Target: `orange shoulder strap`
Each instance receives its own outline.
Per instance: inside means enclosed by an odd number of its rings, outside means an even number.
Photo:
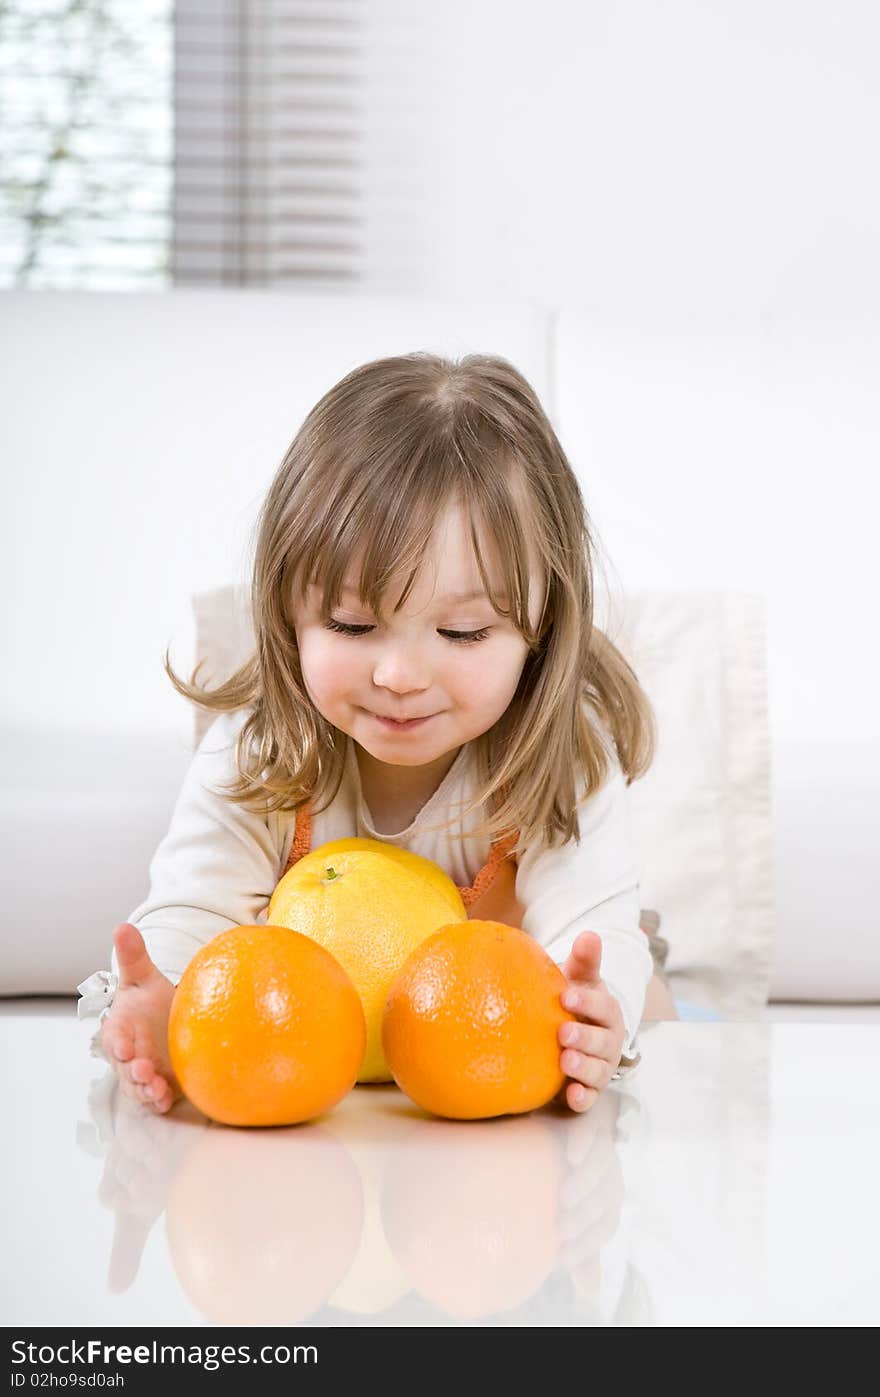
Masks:
[[[493,842],[488,859],[478,873],[472,885],[458,888],[469,918],[500,921],[509,925],[520,926],[525,912],[515,896],[516,861],[511,852],[517,841],[516,831],[510,831]],[[311,850],[312,824],[312,805],[308,802],[297,810],[295,831],[287,861],[281,876]]]

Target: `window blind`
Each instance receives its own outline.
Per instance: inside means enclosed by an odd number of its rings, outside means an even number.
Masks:
[[[364,259],[362,136],[364,64],[363,0],[177,0],[174,19],[174,192],[172,266],[175,284],[348,286],[362,279]]]

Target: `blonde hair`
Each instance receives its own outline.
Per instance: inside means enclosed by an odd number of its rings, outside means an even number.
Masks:
[[[379,616],[385,590],[402,567],[412,567],[397,609],[406,601],[438,519],[452,502],[463,504],[481,577],[496,611],[513,619],[529,648],[515,695],[502,717],[475,741],[479,791],[466,811],[488,809],[488,818],[470,832],[494,838],[518,831],[517,855],[534,845],[578,840],[577,802],[602,787],[610,772],[609,734],[628,785],[646,772],[655,754],[655,724],[651,706],[627,660],[593,621],[592,531],[577,480],[533,388],[507,360],[473,353],[455,361],[422,351],[369,362],[346,374],[309,412],[277,471],[258,518],[251,593],[255,652],[232,676],[211,691],[197,684],[200,660],[188,684],[174,675],[166,651],[164,667],[177,691],[201,707],[219,712],[253,708],[240,732],[235,753],[239,777],[222,792],[232,801],[268,811],[295,810],[310,800],[332,803],[343,779],[347,736],[325,720],[306,694],[292,610],[311,582],[323,589],[323,619],[337,606],[350,561],[361,555],[360,597]],[[543,614],[535,631],[530,625],[526,541],[532,544],[545,581]],[[510,610],[494,598],[478,543],[476,523],[495,544]]]

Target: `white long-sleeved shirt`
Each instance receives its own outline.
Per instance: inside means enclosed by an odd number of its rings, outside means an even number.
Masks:
[[[255,813],[227,800],[218,789],[234,779],[236,738],[250,710],[220,715],[205,735],[194,756],[173,809],[170,826],[151,860],[148,896],[126,918],[140,929],[153,962],[175,985],[194,953],[216,935],[235,926],[264,923],[266,908],[288,858],[295,831],[296,812]],[[518,861],[515,894],[524,910],[522,929],[535,938],[561,967],[579,931],[590,929],[602,939],[601,977],[620,1003],[627,1034],[622,1053],[631,1058],[653,967],[647,938],[639,926],[639,879],[634,854],[626,785],[615,752],[606,746],[613,768],[602,789],[577,806],[581,844],[528,850]],[[343,782],[329,809],[313,815],[311,848],[342,837],[366,837],[407,849],[437,862],[459,887],[470,886],[489,856],[491,840],[469,833],[479,822],[481,811],[456,819],[449,832],[427,830],[464,805],[474,792],[475,767],[472,743],[464,745],[438,788],[406,829],[391,835],[377,831],[363,796],[353,741],[348,738]],[[468,834],[462,841],[449,837],[455,831]],[[114,949],[111,967],[119,973]]]

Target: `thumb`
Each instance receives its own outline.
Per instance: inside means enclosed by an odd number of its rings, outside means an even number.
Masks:
[[[149,978],[156,972],[156,968],[149,955],[142,935],[136,926],[124,922],[116,927],[113,934],[114,945],[119,967],[119,982],[121,987],[137,984]]]
[[[600,970],[602,951],[601,937],[596,932],[584,931],[577,935],[568,958],[562,967],[566,979],[597,986],[601,982]]]

